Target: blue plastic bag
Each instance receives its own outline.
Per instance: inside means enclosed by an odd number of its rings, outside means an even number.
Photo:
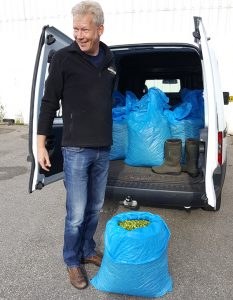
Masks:
[[[170,124],[170,128],[172,136],[172,138],[181,138],[184,143],[186,139],[190,138],[194,138],[199,139],[200,137],[200,129],[203,128],[204,124],[203,120],[196,118],[197,119],[193,118],[187,119],[189,118],[181,120],[180,120],[176,123],[178,124],[173,123]]]
[[[115,216],[107,222],[104,239],[105,243],[104,255],[101,266],[95,277],[91,280],[91,284],[96,288],[103,291],[130,295],[148,297],[160,297],[172,290],[172,280],[168,270],[168,262],[167,249],[170,236],[170,232],[167,225],[160,216],[145,212],[126,212]],[[142,228],[138,228],[130,231],[119,226],[119,222],[127,220],[139,220],[142,219],[147,220],[151,223],[147,226]]]
[[[113,120],[113,127],[112,131],[113,139],[113,143],[111,147],[110,154],[110,160],[125,159],[128,146],[128,127],[127,122],[128,124],[127,118],[122,118],[122,120]]]
[[[110,151],[110,160],[125,159],[128,146],[128,130],[127,126],[128,122],[128,116],[131,110],[137,107],[138,100],[135,94],[129,91],[126,92],[126,96],[124,96],[119,92],[113,92],[113,97],[115,101],[115,106],[112,110],[113,126],[112,132],[113,140],[113,144]]]
[[[142,103],[133,111],[131,111],[128,120],[128,150],[126,156],[125,163],[134,166],[151,166],[162,165],[164,158],[164,142],[171,137],[169,125],[167,119],[164,115],[164,110],[170,107],[168,104],[169,100],[163,92],[155,88],[150,88],[147,95],[144,95],[140,101]]]
[[[179,124],[179,120],[181,120],[188,116],[189,116],[190,113],[192,109],[192,104],[187,102],[185,103],[183,103],[176,106],[174,110],[166,110],[165,109],[164,114],[168,119],[169,123],[175,125]]]
[[[192,104],[187,102],[188,103],[183,103],[175,108],[173,111],[169,110],[164,111],[164,114],[167,118],[169,122],[172,138],[179,138],[185,141],[185,139],[190,138],[199,138],[199,130],[204,127],[204,119],[202,118],[195,118],[191,116],[192,106]]]
[[[118,91],[114,91],[112,95],[113,103],[113,107],[125,106],[125,96],[121,93]]]
[[[181,90],[181,99],[183,103],[190,103],[192,106],[192,108],[189,115],[190,118],[199,119],[204,119],[204,104],[203,91],[202,89],[194,90],[190,90],[185,88]]]
[[[132,92],[130,91],[126,91],[126,107],[127,113],[130,113],[130,111],[136,109],[140,106],[141,100],[139,102],[139,100],[136,95]]]
[[[186,139],[191,138],[200,139],[200,129],[203,128],[204,124],[203,120],[199,118],[193,119],[195,118],[189,118],[191,119],[187,119],[179,120],[178,124],[170,124],[170,129],[172,137],[173,138],[178,138],[182,140],[182,152],[181,163],[185,163],[185,143]]]
[[[169,110],[164,111],[164,115],[168,118],[172,138],[177,139],[177,138],[182,140],[182,155],[181,162],[184,163],[185,161],[185,143],[186,139],[191,138],[200,139],[200,129],[204,127],[204,118],[203,111],[204,107],[202,94],[202,90],[197,90],[191,91],[187,89],[183,89],[181,95],[182,93],[182,103],[176,107],[173,111]]]

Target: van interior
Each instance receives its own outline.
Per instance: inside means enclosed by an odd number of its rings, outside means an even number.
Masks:
[[[169,99],[169,104],[173,107],[181,102],[180,89],[187,88],[191,90],[199,89],[203,89],[202,68],[199,50],[194,46],[186,44],[172,45],[165,44],[153,45],[143,45],[131,46],[120,49],[120,47],[112,48],[115,58],[118,76],[115,88],[124,95],[126,91],[133,91],[139,100],[146,92],[149,87],[158,87],[166,94]],[[201,193],[205,190],[202,172],[194,178],[183,172],[179,175],[161,175],[153,173],[150,167],[141,167],[129,166],[122,160],[111,160],[108,181],[108,187],[123,187],[130,192],[131,197],[137,197],[139,190],[163,190],[195,192]],[[109,189],[110,197],[113,190]],[[199,160],[203,165],[203,159]],[[164,204],[161,199],[161,205]]]

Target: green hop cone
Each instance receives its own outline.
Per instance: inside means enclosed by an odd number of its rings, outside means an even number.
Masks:
[[[134,230],[134,229],[148,226],[151,223],[147,220],[127,220],[120,222],[117,224],[127,230]]]

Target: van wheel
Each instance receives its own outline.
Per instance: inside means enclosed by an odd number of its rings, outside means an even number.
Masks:
[[[202,207],[203,210],[208,211],[219,211],[221,204],[221,192],[216,200],[216,208],[211,207],[213,206],[207,205],[206,207]]]

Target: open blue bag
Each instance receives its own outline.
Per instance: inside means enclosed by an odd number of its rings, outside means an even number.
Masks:
[[[161,217],[147,212],[126,212],[115,216],[107,222],[104,238],[105,244],[104,255],[101,266],[95,277],[91,280],[91,284],[96,288],[102,291],[116,293],[146,297],[160,297],[172,290],[172,280],[168,270],[168,261],[167,250],[170,234],[168,227]],[[119,226],[119,222],[127,220],[139,220],[142,219],[147,220],[151,223],[147,226],[129,231]]]
[[[163,164],[164,154],[164,142],[171,137],[169,125],[166,116],[164,116],[164,109],[169,108],[168,104],[169,100],[163,92],[155,88],[150,88],[147,94],[143,96],[139,102],[139,106],[134,108],[134,110],[130,112],[128,119],[128,150],[126,156],[125,163],[134,166],[154,166]]]

